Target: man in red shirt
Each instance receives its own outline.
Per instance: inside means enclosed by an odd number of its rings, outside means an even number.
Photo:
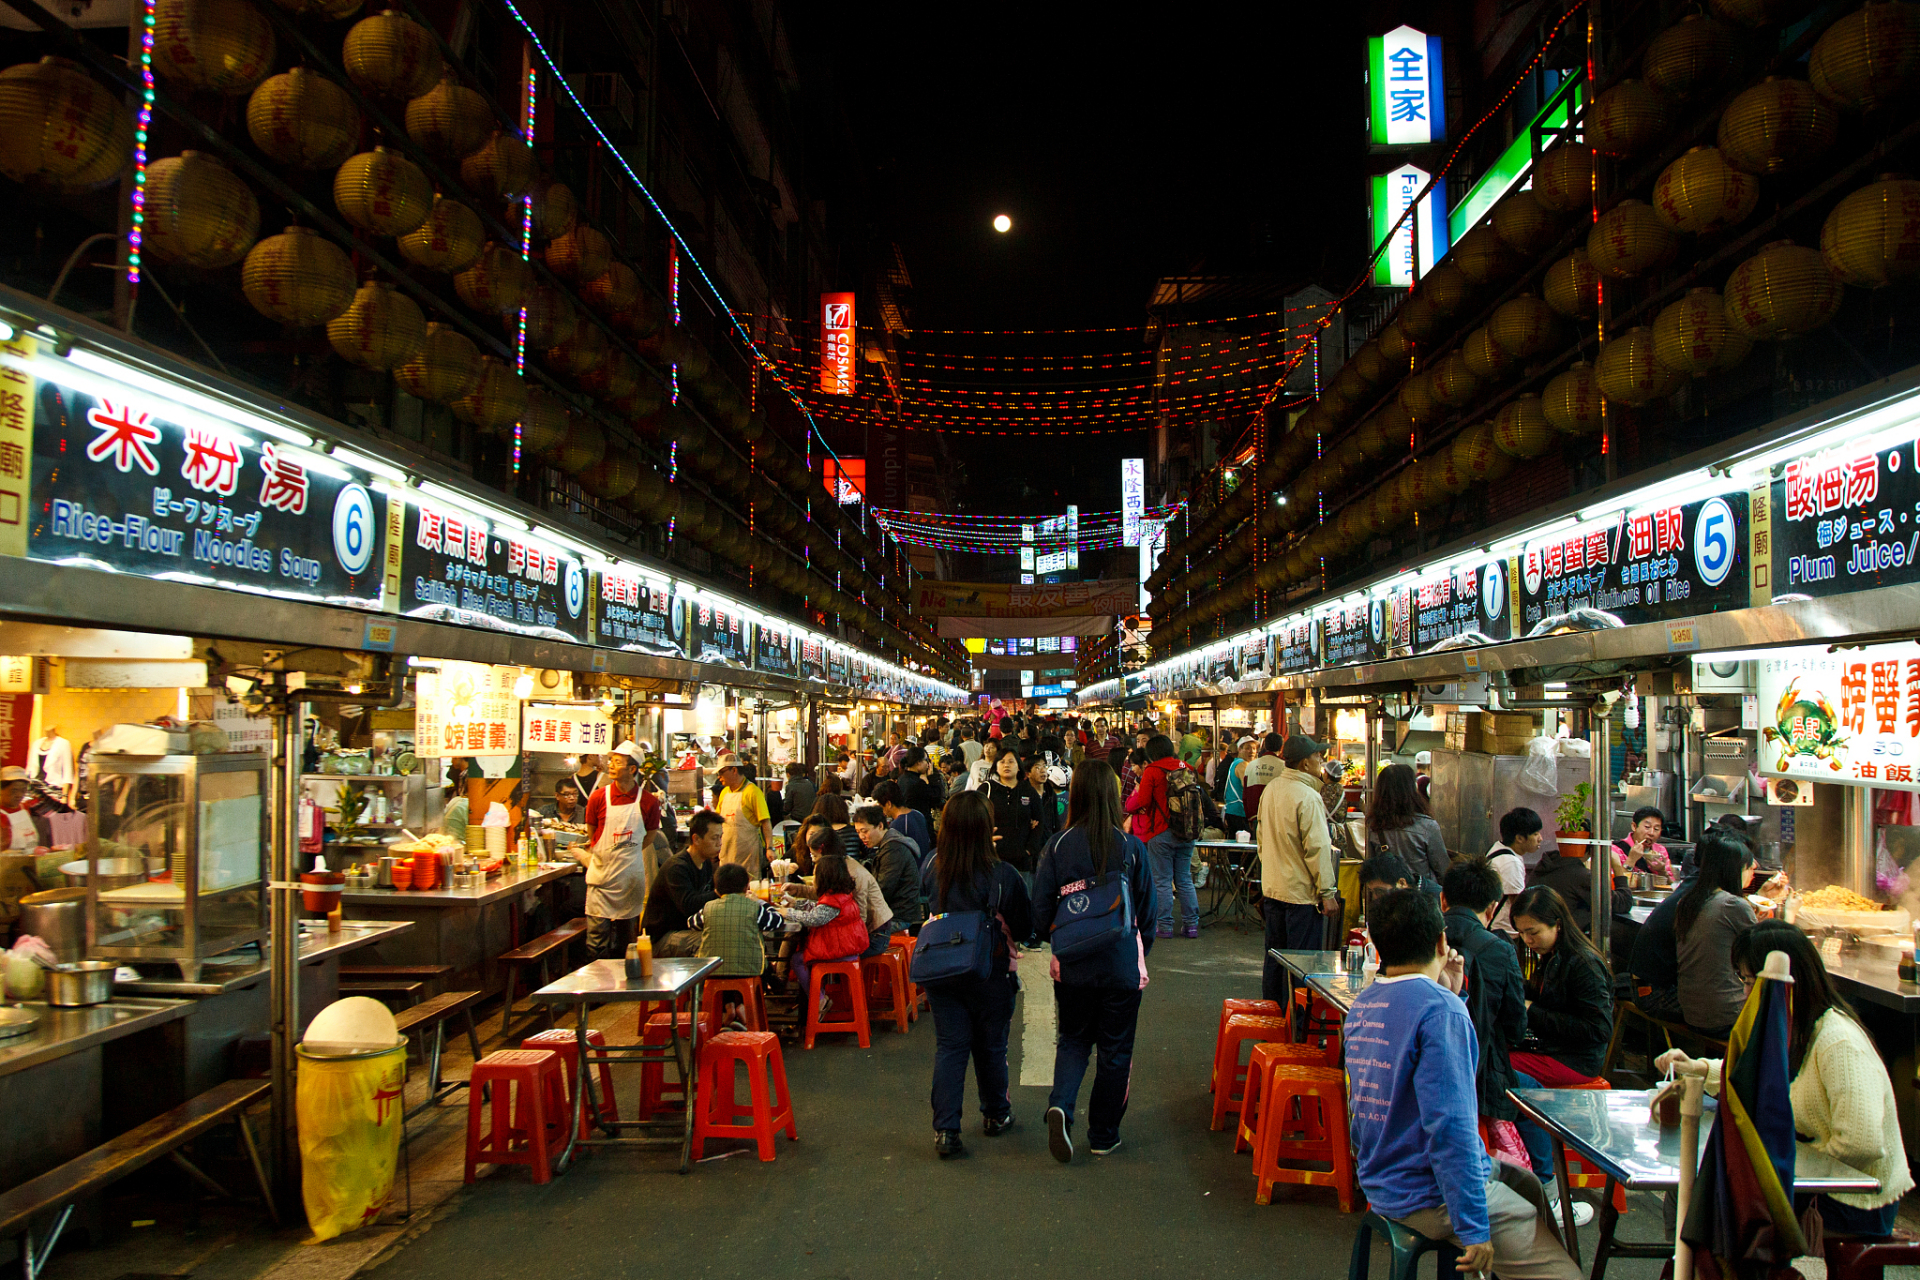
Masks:
[[[1191,862],[1195,844],[1169,828],[1168,779],[1171,774],[1189,772],[1176,753],[1173,742],[1164,734],[1153,734],[1144,747],[1149,760],[1124,808],[1133,815],[1132,833],[1146,843],[1155,884],[1158,917],[1156,938],[1174,937],[1176,921],[1174,901],[1177,890],[1181,911],[1187,922],[1182,931],[1185,937],[1198,938],[1199,912],[1197,892],[1193,884]],[[1203,785],[1191,788],[1196,799],[1206,800]]]
[[[575,854],[587,867],[586,915],[589,922],[586,939],[589,953],[598,959],[621,958],[634,935],[648,891],[646,866],[641,846],[647,827],[658,823],[659,797],[644,793],[639,774],[642,758],[638,747],[629,740],[606,756],[609,782],[595,790],[587,805],[586,820],[590,839],[583,854]],[[653,809],[651,824],[645,818],[649,800]]]

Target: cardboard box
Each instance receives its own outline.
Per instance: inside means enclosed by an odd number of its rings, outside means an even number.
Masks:
[[[1536,712],[1517,712],[1484,712],[1477,717],[1482,723],[1482,732],[1507,738],[1523,734],[1529,737],[1538,735],[1541,720]]]

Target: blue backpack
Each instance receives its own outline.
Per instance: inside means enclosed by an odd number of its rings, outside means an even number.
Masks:
[[[995,931],[1000,928],[1000,884],[996,874],[988,909],[941,913],[930,916],[923,924],[916,943],[910,968],[910,978],[916,985],[927,985],[965,979],[985,980],[992,972],[992,945]]]
[[[1128,874],[1133,852],[1128,846],[1121,868],[1092,879],[1062,886],[1058,908],[1050,931],[1049,942],[1053,956],[1063,961],[1099,955],[1125,939],[1134,926],[1134,911]]]

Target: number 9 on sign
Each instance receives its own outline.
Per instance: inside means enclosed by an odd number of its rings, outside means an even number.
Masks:
[[[336,558],[347,574],[356,575],[365,571],[371,562],[375,537],[375,513],[373,499],[365,486],[347,483],[341,490],[336,500],[333,515],[333,539]]]
[[[1715,497],[1703,503],[1696,517],[1694,529],[1694,556],[1699,577],[1708,587],[1717,587],[1726,579],[1735,559],[1735,520],[1730,506],[1724,499]]]

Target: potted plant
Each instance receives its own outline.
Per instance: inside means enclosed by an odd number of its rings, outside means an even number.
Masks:
[[[1556,836],[1558,841],[1583,840],[1590,838],[1590,808],[1592,792],[1591,783],[1579,783],[1571,793],[1561,796],[1556,809]]]

